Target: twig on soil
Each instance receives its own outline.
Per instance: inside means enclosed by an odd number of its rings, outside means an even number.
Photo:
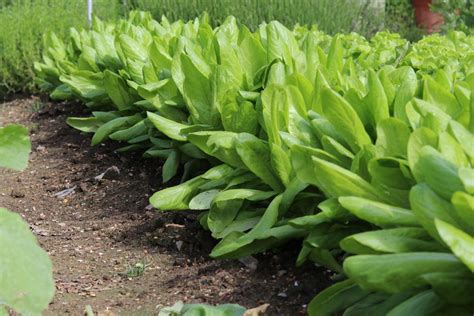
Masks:
[[[116,166],[113,166],[109,167],[102,173],[92,178],[87,179],[84,181],[91,181],[91,180],[96,182],[100,182],[106,174],[112,171],[116,173],[118,175],[120,175],[120,171],[118,167]]]
[[[53,194],[53,196],[57,197],[58,199],[62,199],[69,195],[70,195],[74,193],[77,187],[76,185],[71,188],[66,189],[59,192]]]

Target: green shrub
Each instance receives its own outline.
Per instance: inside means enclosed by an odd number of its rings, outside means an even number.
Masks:
[[[445,22],[442,27],[443,31],[446,31],[454,29],[461,30],[470,33],[474,33],[474,0],[434,0],[431,6],[431,10],[440,13],[443,17]]]
[[[205,10],[211,18],[211,24],[217,26],[224,22],[225,18],[230,15],[236,16],[237,20],[251,29],[255,29],[263,21],[277,20],[287,26],[291,27],[297,23],[310,25],[317,24],[320,29],[330,34],[355,31],[365,35],[371,33],[379,27],[380,21],[377,17],[368,0],[275,0],[195,0],[191,1],[185,0],[129,0],[125,9],[138,9],[151,12],[154,17],[159,19],[163,14],[173,21],[181,19],[187,20],[193,19]]]
[[[65,37],[70,27],[86,27],[86,1],[46,0],[27,0],[9,1],[5,0],[0,2],[0,96],[6,93],[33,90],[34,86],[33,80],[34,76],[33,62],[41,57],[42,35],[47,32],[53,31],[61,38]],[[103,18],[117,17],[119,8],[118,2],[103,0],[96,0],[94,13]]]
[[[411,41],[416,41],[420,39],[424,33],[424,31],[416,26],[415,22],[414,11],[411,0],[386,0],[385,17],[385,28],[393,32],[396,32]]]

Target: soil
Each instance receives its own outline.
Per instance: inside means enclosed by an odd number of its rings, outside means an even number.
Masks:
[[[207,255],[216,242],[198,225],[195,212],[159,213],[148,206],[148,197],[161,187],[161,161],[143,159],[139,153],[116,153],[117,144],[111,143],[94,147],[90,147],[90,137],[68,127],[65,121],[67,117],[85,115],[78,103],[53,103],[44,98],[33,96],[19,96],[0,106],[0,125],[8,123],[20,123],[29,127],[32,141],[32,151],[28,168],[23,172],[0,170],[0,204],[22,215],[38,238],[41,245],[49,254],[53,262],[57,293],[46,314],[52,315],[65,314],[81,315],[87,305],[91,305],[94,311],[104,313],[154,315],[161,307],[172,305],[178,301],[215,304],[234,303],[251,308],[267,303],[271,305],[265,315],[305,315],[306,305],[316,293],[330,284],[329,272],[310,264],[297,269],[294,264],[301,242],[296,242],[277,252],[258,254],[251,262],[235,260],[212,260]],[[147,265],[142,275],[132,276],[132,269],[137,263]],[[108,169],[106,174],[100,182],[93,178]],[[69,194],[59,197],[57,193],[67,189]]]

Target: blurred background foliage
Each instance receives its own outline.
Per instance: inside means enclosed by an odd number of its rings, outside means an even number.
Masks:
[[[467,33],[474,34],[473,27],[474,29],[474,0],[433,0],[431,7],[431,11],[432,10],[441,14],[444,19],[444,23],[442,27],[442,31],[447,31],[451,29],[456,29],[461,30]]]
[[[40,58],[42,43],[42,35],[47,32],[52,31],[56,32],[60,37],[64,37],[72,26],[79,27],[86,26],[86,1],[78,0],[69,1],[63,0],[0,0],[0,95],[18,91],[29,91],[34,88],[33,79],[34,75],[33,62]],[[116,18],[120,12],[119,2],[107,0],[95,0],[95,14],[104,18]]]
[[[369,37],[377,31],[384,29],[399,33],[411,41],[415,41],[422,37],[423,31],[415,26],[411,0],[385,0],[385,8],[373,5],[379,1],[369,0],[94,0],[94,14],[103,19],[115,19],[126,15],[131,9],[149,10],[157,20],[164,14],[171,20],[182,19],[186,20],[194,18],[204,11],[208,12],[213,25],[218,25],[229,15],[235,15],[240,22],[254,29],[263,21],[277,20],[289,27],[297,24],[317,24],[319,29],[330,34],[352,32],[356,32]],[[17,92],[35,92],[33,62],[40,58],[43,34],[50,31],[56,32],[60,38],[66,36],[70,27],[86,27],[86,0],[0,0],[0,97]],[[448,21],[448,27],[464,27],[459,18],[455,17],[454,22]],[[449,0],[434,0],[441,3],[438,7],[446,12]],[[472,18],[472,5],[470,11],[464,13]],[[473,0],[454,0],[472,3]]]

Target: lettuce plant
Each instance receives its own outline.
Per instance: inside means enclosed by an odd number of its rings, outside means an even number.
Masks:
[[[427,315],[446,312],[471,313],[474,307],[467,297],[473,286],[472,262],[473,164],[474,132],[473,37],[457,31],[446,36],[432,35],[413,45],[395,34],[380,32],[370,40],[354,33],[329,36],[313,28],[299,27],[291,31],[276,21],[263,24],[253,33],[230,16],[220,27],[211,28],[206,15],[189,22],[154,21],[146,13],[134,12],[129,19],[110,24],[96,20],[91,31],[72,31],[69,44],[46,40],[50,48],[37,68],[46,88],[52,89],[52,97],[80,99],[92,110],[92,117],[68,118],[68,124],[82,131],[94,133],[92,143],[97,144],[109,139],[127,143],[123,150],[143,150],[144,156],[164,158],[163,180],[167,181],[177,174],[180,163],[184,165],[183,183],[157,192],[150,198],[151,205],[162,211],[196,210],[201,212],[200,222],[219,242],[211,252],[213,258],[238,258],[277,247],[292,239],[303,240],[301,252],[295,260],[298,266],[309,259],[334,271],[342,281],[322,292],[311,303],[308,310],[311,315],[410,314]],[[197,165],[209,166],[203,173]]]

